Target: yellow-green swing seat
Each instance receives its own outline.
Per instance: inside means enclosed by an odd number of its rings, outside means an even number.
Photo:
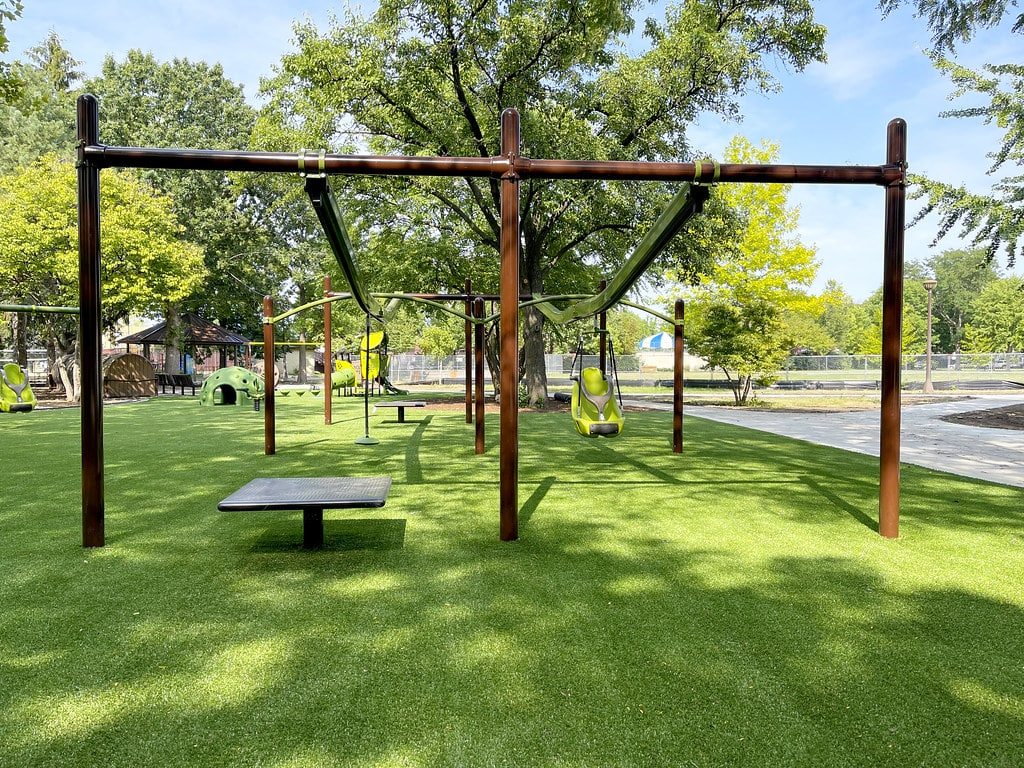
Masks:
[[[580,377],[574,379],[571,401],[571,410],[576,430],[582,435],[588,437],[614,437],[621,433],[624,421],[612,384],[597,367],[582,368]]]
[[[29,384],[28,377],[17,363],[8,363],[0,369],[0,411],[9,412],[28,412],[34,409],[37,403],[37,399]]]

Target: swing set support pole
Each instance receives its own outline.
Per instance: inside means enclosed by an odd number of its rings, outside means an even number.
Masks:
[[[673,365],[673,453],[681,453],[683,445],[682,437],[683,421],[683,387],[684,383],[683,374],[684,350],[684,314],[685,310],[684,301],[680,299],[675,301],[674,310],[675,319],[674,326]]]
[[[474,337],[473,330],[473,324],[468,318],[464,321],[465,355],[465,417],[467,425],[473,423],[473,357],[472,353]],[[465,295],[464,310],[466,316],[474,316],[474,300],[472,296],[472,281],[468,277],[465,282]]]
[[[77,105],[77,135],[79,142],[77,178],[79,252],[79,287],[81,379],[82,537],[83,547],[103,547],[105,542],[105,525],[103,411],[101,315],[100,185],[100,166],[86,155],[85,146],[99,143],[98,102],[93,95],[79,97]]]
[[[598,318],[599,342],[599,365],[602,377],[607,377],[607,310],[602,308]],[[603,279],[599,282],[598,291],[599,294],[605,291],[607,287],[607,280]]]
[[[501,152],[508,162],[508,170],[501,176],[500,193],[500,298],[500,491],[500,539],[505,542],[518,539],[518,453],[519,305],[520,221],[519,176],[515,169],[520,150],[520,116],[515,109],[505,109],[501,116]]]
[[[273,298],[266,295],[263,300],[264,320],[264,378],[265,384],[264,407],[264,431],[265,455],[272,455],[276,453],[276,428],[274,360],[275,356],[274,337],[274,325],[269,321],[273,316]]]
[[[324,355],[323,359],[324,375],[324,422],[326,426],[332,424],[333,376],[334,369],[332,343],[332,302],[323,303],[324,310]],[[323,280],[324,296],[329,297],[332,290],[332,283],[331,278],[328,274]]]
[[[483,322],[477,322],[474,329],[475,342],[474,346],[475,378],[475,407],[476,411],[475,422],[475,453],[479,455],[485,453],[485,417],[484,374],[484,346],[485,342],[484,327]],[[474,302],[473,312],[476,319],[482,320],[484,316],[484,299],[477,298]]]

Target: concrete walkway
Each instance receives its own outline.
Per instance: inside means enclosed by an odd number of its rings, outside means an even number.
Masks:
[[[941,401],[902,407],[901,460],[906,463],[1024,488],[1024,431],[976,427],[942,421],[939,416],[1024,403],[1024,395],[984,395],[956,401]],[[879,456],[880,410],[831,413],[777,412],[709,406],[684,406],[686,414],[870,455]],[[633,401],[642,407],[670,410],[671,404]]]

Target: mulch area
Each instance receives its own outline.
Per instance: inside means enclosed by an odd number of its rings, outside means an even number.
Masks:
[[[941,420],[954,423],[978,427],[1017,430],[1024,430],[1024,404],[1018,404],[1002,407],[942,416]]]

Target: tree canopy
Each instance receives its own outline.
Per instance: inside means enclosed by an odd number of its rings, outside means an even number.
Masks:
[[[176,221],[169,201],[131,173],[104,170],[101,184],[103,313],[103,324],[108,328],[131,313],[148,313],[160,310],[165,303],[179,301],[199,285],[204,275],[201,250],[179,239],[183,229]],[[0,177],[0,260],[0,283],[15,291],[8,301],[48,305],[78,305],[78,261],[77,178],[74,165],[51,154],[20,170]],[[66,353],[74,350],[76,334],[74,323],[62,326],[50,322],[49,330],[58,351]]]
[[[101,140],[109,143],[161,147],[187,147],[237,149],[248,145],[256,112],[245,101],[242,87],[225,77],[221,65],[178,59],[162,63],[149,54],[132,49],[122,62],[107,56],[100,76],[89,81],[86,87],[100,98],[102,111]],[[203,251],[207,270],[201,291],[181,297],[182,309],[194,311],[249,334],[257,334],[260,297],[286,278],[283,254],[288,249],[272,242],[267,229],[257,225],[250,210],[255,180],[250,176],[242,187],[226,174],[212,172],[145,170],[141,175],[170,198],[175,216],[183,229],[182,237]]]
[[[687,127],[702,111],[735,117],[740,94],[778,87],[772,69],[780,65],[798,69],[824,58],[824,28],[814,22],[810,0],[698,0],[668,7],[664,19],[646,21],[646,50],[631,56],[618,46],[630,29],[637,0],[533,0],[509,5],[487,0],[463,4],[429,0],[385,0],[368,19],[351,13],[324,32],[307,23],[296,28],[297,50],[283,59],[279,75],[263,84],[268,103],[259,123],[257,144],[274,149],[314,146],[403,154],[492,156],[498,154],[499,113],[512,106],[521,112],[526,155],[594,159],[682,159],[695,150],[687,144]],[[390,276],[407,281],[433,279],[436,290],[457,287],[468,274],[492,291],[499,229],[497,180],[455,179],[349,179],[344,193],[365,237],[366,258],[375,264],[394,263],[399,254],[407,270]],[[670,193],[663,185],[530,180],[522,183],[522,283],[525,292],[574,292],[590,288],[620,264],[631,243],[654,219]],[[710,248],[725,226],[712,205],[710,214],[665,257],[679,273],[695,276],[709,265]],[[524,312],[526,379],[532,401],[544,396],[542,316],[532,309]]]
[[[6,53],[9,48],[9,42],[6,32],[6,24],[13,21],[19,17],[23,9],[23,3],[19,0],[0,0],[0,54]],[[0,60],[0,102],[7,101],[14,97],[17,92],[19,81],[12,73],[9,63]]]
[[[1001,23],[1017,0],[881,0],[880,7],[886,13],[902,5],[913,4],[918,16],[924,17],[933,35],[934,50],[928,53],[937,69],[950,78],[955,88],[949,99],[974,96],[981,100],[975,105],[943,112],[944,117],[977,118],[1002,130],[1003,137],[998,148],[988,153],[990,176],[1005,171],[1005,176],[996,180],[990,193],[977,193],[954,181],[935,180],[921,175],[911,175],[912,199],[924,199],[924,205],[911,223],[917,223],[933,212],[939,216],[939,226],[933,245],[955,229],[962,238],[970,237],[974,247],[985,248],[989,261],[1004,251],[1009,266],[1013,266],[1017,258],[1019,241],[1024,234],[1024,66],[1019,62],[985,64],[981,72],[962,66],[950,57],[958,43],[969,41],[978,29],[991,28]],[[1024,33],[1024,14],[1019,14],[1012,28],[1013,33]]]

